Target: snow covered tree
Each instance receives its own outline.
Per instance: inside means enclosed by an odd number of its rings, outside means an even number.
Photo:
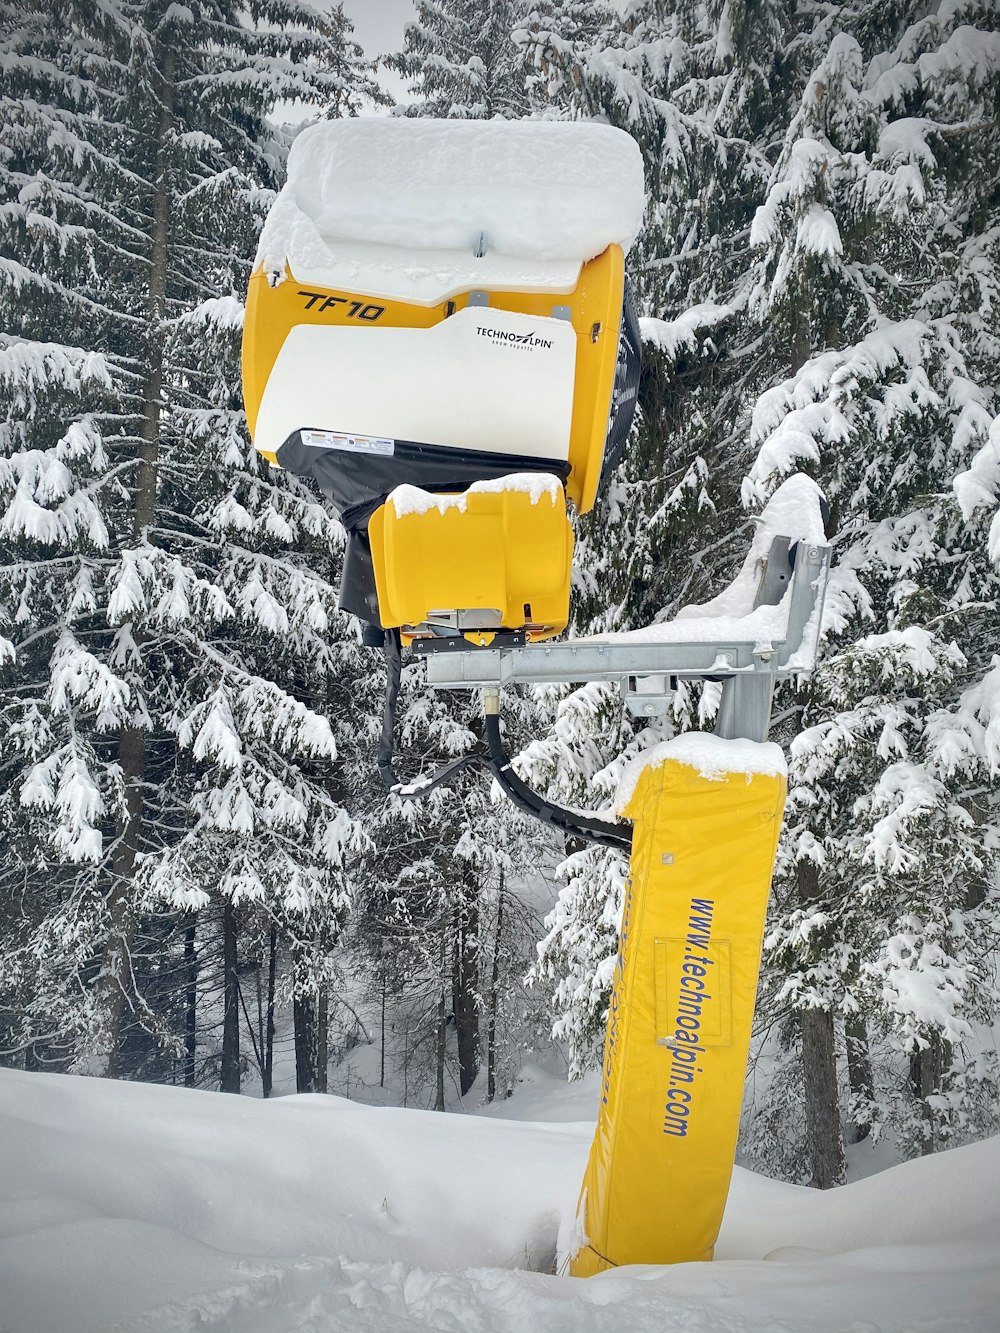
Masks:
[[[404,51],[387,57],[386,63],[406,78],[417,101],[397,109],[407,115],[470,119],[517,118],[526,113],[527,103],[523,57],[511,35],[520,27],[525,8],[524,0],[416,0],[417,20],[406,26]]]
[[[997,488],[986,432],[997,409],[988,366],[995,363],[996,11],[980,3],[933,6],[916,22],[905,6],[863,5],[810,11],[782,3],[634,4],[601,49],[551,45],[567,61],[557,94],[567,114],[603,114],[635,135],[647,158],[648,222],[631,260],[649,352],[633,449],[580,545],[580,620],[591,628],[625,628],[652,621],[720,586],[731,569],[745,518],[793,467],[812,471],[830,495],[837,561],[828,610],[829,661],[811,690],[790,692],[776,707],[792,757],[792,792],[769,946],[768,1002],[792,1020],[791,1058],[816,1124],[795,1126],[789,1098],[779,1110],[789,1151],[776,1169],[797,1172],[809,1128],[813,1179],[830,1184],[840,1173],[838,1082],[844,1063],[852,1119],[891,1121],[906,1142],[927,1148],[950,1134],[971,1132],[988,1070],[967,1039],[975,1022],[994,1010],[992,904],[996,836],[982,790],[991,770],[993,598],[983,514]],[[560,982],[558,1028],[574,1039],[577,1068],[595,1048],[620,902],[620,876],[590,850],[573,859],[540,961]],[[591,799],[606,797],[633,736],[592,686],[563,701],[551,738],[524,758],[539,780],[574,772]],[[678,697],[674,726],[712,718],[713,697]],[[911,1091],[896,1097],[892,1081],[910,1059]],[[732,482],[747,467],[742,509]]]
[[[311,18],[322,45],[316,51],[315,63],[328,78],[332,77],[335,82],[324,97],[324,117],[334,119],[357,116],[374,106],[389,106],[393,101],[378,81],[375,63],[366,58],[362,47],[353,39],[353,24],[343,10],[343,0],[339,0],[331,8]]]
[[[549,68],[557,106],[567,115],[601,115],[632,134],[644,152],[648,202],[645,228],[628,260],[646,346],[638,419],[628,450],[592,516],[581,523],[574,575],[574,623],[588,632],[629,629],[667,617],[683,604],[706,599],[731,577],[740,559],[742,516],[733,525],[744,444],[740,419],[764,358],[749,356],[738,338],[739,286],[746,268],[753,183],[763,191],[768,166],[750,114],[755,105],[750,87],[778,62],[778,46],[757,41],[742,67],[719,41],[718,14],[704,6],[637,4],[623,18],[599,5],[575,6],[574,41],[562,45],[538,25],[527,41],[536,68]],[[571,1039],[570,1069],[582,1073],[598,1056],[621,909],[625,866],[620,855],[591,848],[574,851],[561,872],[567,880],[541,950],[540,973],[558,981],[556,1030]],[[535,781],[575,804],[604,803],[612,796],[622,761],[680,727],[710,724],[718,699],[717,688],[678,691],[673,718],[641,728],[622,716],[616,691],[590,685],[562,701],[550,738],[522,758]]]
[[[619,29],[619,18],[615,8],[604,0],[543,0],[527,6],[522,27],[514,32],[514,39],[524,51],[528,67],[526,78],[528,97],[533,108],[566,112],[573,106],[580,81],[580,67],[588,54],[605,46]]]
[[[337,740],[323,714],[338,689],[350,694],[356,642],[336,610],[333,581],[343,534],[310,491],[262,466],[247,443],[239,394],[238,347],[249,255],[283,155],[263,117],[277,98],[329,104],[345,94],[343,76],[330,70],[330,34],[306,6],[263,3],[250,24],[236,5],[125,0],[98,8],[68,0],[58,6],[18,4],[0,10],[5,69],[0,244],[4,426],[0,464],[0,623],[6,647],[3,714],[4,822],[17,836],[3,869],[4,907],[11,926],[0,966],[11,1048],[49,1046],[79,1066],[116,1074],[126,1015],[177,1043],[136,986],[131,950],[144,909],[198,910],[210,899],[258,902],[311,937],[346,906],[345,862],[363,841],[342,800],[351,779],[337,763]]]
[[[982,291],[992,286],[997,250],[988,219],[997,197],[996,173],[987,166],[997,141],[998,38],[994,15],[975,5],[937,9],[919,22],[872,5],[843,15],[842,31],[815,33],[817,57],[751,231],[760,255],[751,281],[750,304],[788,346],[793,375],[758,401],[751,434],[761,450],[748,480],[747,498],[766,494],[773,480],[794,466],[813,467],[831,499],[837,548],[828,615],[828,662],[800,702],[803,734],[792,742],[791,815],[770,958],[784,977],[782,994],[800,1013],[805,1071],[814,1070],[823,1094],[806,1089],[807,1115],[835,1090],[835,1017],[845,1015],[854,1041],[887,1036],[914,1061],[912,1088],[919,1110],[917,1130],[907,1129],[907,1106],[863,1111],[869,1123],[885,1118],[925,1152],[957,1129],[962,1117],[948,1093],[964,1077],[961,1044],[992,1004],[994,830],[986,808],[974,797],[991,763],[969,705],[989,668],[996,627],[989,590],[996,582],[981,545],[959,521],[952,483],[984,443],[995,406],[988,367],[996,350],[996,311]],[[871,1092],[853,1085],[854,1103]]]
[[[391,1022],[405,1036],[388,1055],[389,1066],[405,1066],[405,1086],[443,1110],[448,1088],[461,1097],[470,1092],[485,1064],[495,1086],[502,1050],[510,1045],[507,993],[519,988],[534,942],[523,926],[529,916],[520,889],[535,865],[538,840],[535,830],[479,769],[464,772],[415,803],[392,796],[369,814],[373,846],[360,874],[349,944],[380,1008],[387,1005]],[[476,748],[482,740],[477,700],[465,692],[428,690],[422,664],[405,668],[399,706],[397,770],[404,780],[432,770]],[[519,958],[520,971],[508,976],[507,955]],[[516,707],[510,713],[515,725],[520,721]]]

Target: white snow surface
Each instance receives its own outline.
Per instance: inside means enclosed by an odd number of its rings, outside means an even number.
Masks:
[[[429,492],[411,484],[402,484],[389,493],[388,500],[392,502],[397,517],[413,514],[424,514],[436,508],[442,515],[448,508],[466,512],[468,494],[490,494],[519,493],[528,494],[531,505],[537,505],[545,495],[555,505],[562,490],[562,483],[553,473],[511,473],[501,478],[474,482],[464,492],[440,494]]]
[[[322,234],[338,239],[421,249],[473,249],[484,232],[488,250],[509,256],[588,261],[614,241],[628,250],[640,229],[645,199],[641,154],[635,141],[623,131],[595,122],[481,121],[359,118],[321,122],[297,136],[288,161],[288,189]]]
[[[692,731],[662,742],[630,761],[623,769],[614,804],[614,814],[621,816],[630,802],[643,772],[649,768],[659,768],[669,760],[693,768],[706,780],[721,781],[729,774],[780,776],[787,776],[787,766],[780,746],[771,742],[757,742],[742,738],[726,739],[710,733]]]
[[[230,1333],[681,1333],[994,1333],[1000,1301],[1000,1141],[992,1140],[916,1161],[825,1194],[736,1171],[715,1263],[629,1268],[583,1281],[538,1272],[551,1264],[559,1228],[572,1215],[593,1125],[545,1118],[544,1088],[530,1088],[532,1123],[494,1117],[517,1114],[518,1098],[482,1117],[363,1106],[334,1097],[292,1097],[266,1102],[189,1090],[2,1070],[0,1074],[0,1326],[12,1333],[221,1330]],[[580,1102],[556,1086],[556,1113],[575,1115]]]
[[[597,122],[438,121],[420,118],[362,118],[321,122],[300,133],[289,156],[288,179],[268,217],[259,242],[256,263],[281,279],[286,263],[298,280],[428,303],[475,285],[566,292],[575,286],[581,265],[615,242],[628,252],[640,229],[645,203],[643,168],[638,146],[627,133]]]

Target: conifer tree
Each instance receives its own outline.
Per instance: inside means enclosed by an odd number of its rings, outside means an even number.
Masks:
[[[580,66],[589,53],[600,49],[612,40],[619,27],[618,16],[614,8],[604,0],[542,0],[527,6],[522,27],[514,32],[514,39],[524,52],[528,68],[526,75],[528,94],[532,107],[550,114],[554,111],[565,114],[576,99]]]
[[[990,755],[982,745],[975,712],[996,631],[986,550],[960,522],[952,485],[985,442],[995,404],[989,368],[999,326],[979,283],[995,270],[997,252],[986,220],[996,205],[996,174],[972,164],[995,146],[999,39],[986,11],[973,5],[967,12],[944,7],[915,24],[904,14],[868,6],[845,16],[843,31],[824,34],[750,238],[760,248],[749,300],[786,340],[794,374],[758,401],[751,433],[761,448],[748,480],[747,497],[766,493],[773,479],[795,466],[813,467],[831,499],[837,558],[830,594],[827,661],[802,701],[801,734],[791,742],[791,817],[779,880],[771,959],[783,977],[781,994],[800,1012],[807,1109],[836,1093],[836,1016],[846,1015],[850,1056],[871,1039],[912,1058],[910,1095],[896,1100],[884,1089],[877,1109],[850,1069],[854,1120],[890,1122],[910,1148],[925,1151],[972,1126],[963,1098],[975,1054],[961,1046],[994,1003],[987,979],[996,942],[991,891],[994,830],[975,792],[989,775]],[[811,1070],[827,1090],[811,1096]]]
[[[698,4],[634,4],[604,49],[576,50],[559,92],[568,114],[603,114],[635,135],[646,155],[650,214],[632,260],[649,352],[633,449],[579,551],[596,590],[622,589],[603,617],[582,588],[581,611],[593,627],[635,627],[719,588],[747,518],[790,469],[812,470],[830,495],[836,566],[827,608],[828,661],[805,694],[793,692],[775,705],[791,750],[792,789],[768,950],[770,1001],[788,1019],[787,1074],[747,1142],[773,1168],[794,1173],[806,1154],[816,1183],[832,1183],[841,1172],[838,1078],[849,1087],[843,1110],[867,1125],[889,1122],[916,1150],[986,1125],[991,1073],[967,1039],[976,1020],[992,1012],[994,828],[979,792],[997,758],[991,747],[993,606],[985,527],[996,486],[986,433],[997,409],[988,368],[996,354],[995,273],[996,14],[986,5],[934,6],[917,22],[904,6],[853,6],[819,16],[785,4]],[[560,978],[558,1026],[577,1041],[576,1068],[594,1058],[622,881],[593,851],[577,854],[542,951],[541,966]],[[566,740],[592,798],[607,795],[631,737],[591,686],[564,702],[550,740],[532,751],[538,778],[567,771]],[[675,726],[712,718],[709,689],[699,699],[678,696]],[[806,1100],[823,1122],[794,1122],[805,1070]],[[911,1062],[910,1091],[895,1095],[896,1071]],[[731,483],[749,463],[741,506]],[[789,1152],[774,1159],[775,1123]]]
[[[249,257],[283,154],[263,117],[277,98],[327,104],[346,94],[342,72],[330,70],[330,34],[305,6],[259,5],[256,27],[232,4],[120,0],[99,8],[69,0],[57,5],[8,5],[0,17],[5,62],[1,245],[5,427],[0,465],[0,617],[6,650],[3,715],[4,811],[14,853],[4,858],[2,895],[13,924],[3,953],[1,986],[13,1013],[10,1047],[56,1047],[76,1066],[117,1074],[126,1016],[175,1041],[137,987],[131,955],[142,911],[156,903],[191,912],[209,900],[262,902],[280,920],[337,917],[346,903],[345,863],[361,836],[333,779],[338,744],[323,714],[334,682],[347,691],[355,648],[336,608],[332,582],[343,534],[313,495],[293,480],[267,471],[248,446],[239,396],[238,345]]]
[[[409,89],[418,100],[398,110],[408,115],[470,119],[517,118],[526,113],[527,103],[523,57],[512,37],[523,17],[525,0],[416,0],[417,19],[406,26],[404,51],[388,57],[386,63],[410,81]]]

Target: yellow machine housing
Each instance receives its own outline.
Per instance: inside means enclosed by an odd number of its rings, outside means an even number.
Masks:
[[[567,310],[578,341],[566,492],[579,514],[588,512],[594,505],[601,469],[615,377],[624,290],[624,257],[620,246],[613,244],[582,268],[576,288],[569,292],[525,292],[478,289],[487,293],[491,307],[549,319],[555,307]],[[260,268],[251,275],[247,297],[242,349],[243,394],[250,433],[255,438],[257,417],[270,373],[291,328],[303,324],[346,326],[361,337],[386,327],[430,328],[470,305],[471,291],[462,292],[441,303],[428,306],[310,284],[305,289],[286,268],[284,280],[274,285]],[[339,422],[336,429],[375,434],[370,422]],[[365,311],[381,311],[376,320],[361,317]],[[510,441],[510,454],[518,454],[520,441]],[[275,453],[263,453],[273,465],[279,463]],[[474,437],[474,423],[470,423],[470,442]]]
[[[529,467],[557,473],[566,497],[581,514],[593,507],[600,479],[618,364],[624,288],[624,257],[620,246],[613,244],[581,268],[573,291],[468,290],[433,305],[383,299],[375,295],[300,284],[288,268],[279,282],[259,268],[250,279],[243,339],[244,400],[251,434],[269,462],[300,472],[310,470],[341,511],[350,511],[353,493],[337,494],[338,479],[321,476],[315,452],[300,447],[302,436],[320,436],[328,428],[371,453],[372,494],[390,497],[395,484],[410,483],[453,495],[484,475],[494,480]],[[539,459],[530,439],[511,439],[508,453],[488,456],[475,451],[476,422],[469,421],[470,450],[435,450],[435,469],[426,481],[422,455],[408,461],[409,442],[379,439],[377,394],[368,420],[340,421],[336,402],[330,402],[329,421],[295,421],[302,429],[277,449],[263,449],[256,430],[268,382],[291,332],[304,325],[348,329],[352,339],[379,339],[381,331],[400,328],[431,331],[458,312],[482,306],[531,317],[542,334],[557,323],[562,336],[568,321],[575,337],[571,417],[565,458]],[[462,507],[432,508],[400,518],[390,500],[363,515],[378,605],[341,603],[384,628],[399,627],[409,636],[435,632],[433,612],[448,612],[475,643],[499,629],[521,631],[534,640],[559,633],[567,625],[573,537],[565,504],[531,504],[515,492],[507,496],[470,496]],[[516,376],[518,351],[504,362]],[[454,481],[448,485],[448,466],[453,460]],[[414,441],[413,446],[435,445],[435,441]],[[394,449],[391,458],[376,451]],[[509,393],[519,391],[514,377]]]
[[[422,624],[452,624],[448,614],[456,607],[479,613],[474,637],[487,639],[490,629],[523,625],[531,638],[545,639],[567,624],[573,537],[561,488],[536,498],[522,490],[482,493],[472,490],[460,496],[442,496],[434,507],[422,512],[398,512],[393,496],[375,511],[368,526],[383,626],[401,626],[409,636]],[[468,629],[461,621],[454,628]]]

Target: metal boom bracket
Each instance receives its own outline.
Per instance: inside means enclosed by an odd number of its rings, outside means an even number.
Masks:
[[[497,688],[508,684],[618,682],[628,708],[641,717],[665,712],[678,679],[711,679],[722,683],[722,696],[714,730],[723,738],[767,739],[774,680],[811,667],[818,637],[831,553],[829,546],[799,544],[792,548],[787,537],[775,537],[763,569],[755,606],[777,605],[787,596],[790,601],[784,639],[764,642],[749,631],[741,638],[738,622],[727,621],[735,630],[730,638],[687,641],[644,639],[638,635],[468,649],[460,652],[436,652],[433,639],[422,643],[420,653],[426,656],[428,684],[443,688]],[[694,618],[684,625],[696,626]]]

